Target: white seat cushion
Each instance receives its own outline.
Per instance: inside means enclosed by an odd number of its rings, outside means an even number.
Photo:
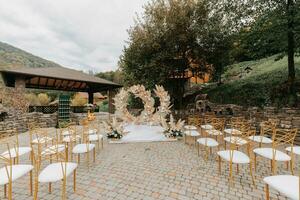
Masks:
[[[201,128],[205,130],[212,130],[213,128],[213,126],[209,124],[204,124],[206,125],[201,125]]]
[[[65,145],[63,144],[57,144],[59,145],[54,145],[47,148],[40,153],[43,155],[51,155],[61,152],[65,150]]]
[[[271,148],[257,148],[253,150],[253,152],[259,155],[268,159],[273,159],[273,149]],[[278,161],[287,161],[291,160],[291,157],[287,154],[283,152],[278,150],[274,150],[275,154],[275,160]]]
[[[230,158],[231,152],[233,156],[232,157],[232,162],[238,164],[245,164],[250,163],[250,159],[249,158],[245,153],[235,150],[231,151],[233,150],[222,150],[224,151],[220,151],[216,153],[223,159],[227,161],[230,161]]]
[[[190,130],[197,130],[197,127],[192,125],[185,125],[184,128]]]
[[[291,199],[295,200],[299,200],[299,176],[287,175],[277,175],[275,176],[270,176],[263,179],[268,185],[276,190],[285,196]]]
[[[53,140],[52,139],[51,137],[46,137],[48,136],[44,137],[38,138],[32,140],[33,145],[34,144],[38,144],[38,143],[42,144]]]
[[[242,138],[235,136],[228,136],[230,137],[225,137],[224,139],[226,142],[235,144],[239,145],[243,145],[248,143],[248,141]]]
[[[68,130],[66,130],[62,132],[63,137],[64,136],[68,136],[72,134],[72,132]]]
[[[77,163],[67,162],[60,162],[56,163],[53,163],[44,168],[40,174],[39,173],[38,181],[44,183],[55,182],[63,179],[63,170],[66,170],[66,177],[68,177],[77,167]]]
[[[97,129],[89,129],[88,134],[97,134],[98,130],[97,132]]]
[[[70,142],[74,142],[79,139],[82,138],[78,135],[74,136],[66,136],[63,138],[63,142],[70,143]]]
[[[95,148],[95,144],[78,144],[73,148],[72,152],[76,154],[85,153],[86,153],[94,149]]]
[[[220,136],[218,135],[223,135],[223,133],[221,131],[217,130],[213,130],[215,129],[211,130],[206,130],[206,131],[209,135]]]
[[[104,137],[102,135],[92,134],[93,135],[89,135],[89,141],[97,141],[102,139]]]
[[[29,172],[33,169],[33,166],[31,165],[25,165],[22,164],[18,165],[12,165],[12,181],[13,181],[23,176]],[[8,170],[9,177],[10,175],[10,166],[7,166],[7,171],[6,170],[5,166],[0,169],[0,185],[4,185],[8,183],[9,181],[7,174],[7,172]]]
[[[231,129],[226,129],[223,131],[227,134],[231,134],[236,135],[242,134],[240,133],[242,132],[236,129],[233,129],[229,128]]]
[[[188,136],[197,137],[195,136],[200,136],[199,132],[195,130],[186,130],[188,131],[184,131],[184,134]]]
[[[272,143],[272,140],[270,138],[263,136],[250,136],[249,139],[255,142],[260,143],[268,144]]]
[[[215,147],[219,145],[219,144],[215,139],[211,138],[199,138],[197,141],[198,143],[209,147]]]
[[[16,148],[12,148],[8,151],[3,152],[1,155],[2,156],[6,158],[13,158],[17,157],[17,152],[19,157],[20,156],[21,156],[28,153],[32,151],[31,147],[17,147],[19,148],[14,149]],[[10,154],[9,156],[9,152],[10,150]]]
[[[299,155],[300,155],[300,146],[293,146],[293,153]],[[291,147],[287,147],[286,150],[287,151],[291,152]]]

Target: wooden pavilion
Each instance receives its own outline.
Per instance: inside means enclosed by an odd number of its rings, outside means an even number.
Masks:
[[[109,106],[109,112],[112,113],[113,109],[112,99],[115,89],[122,87],[122,86],[116,83],[91,75],[87,74],[83,72],[67,68],[61,67],[46,67],[44,68],[14,68],[2,70],[0,71],[2,75],[5,85],[9,87],[17,87],[38,89],[55,90],[67,91],[80,92],[88,92],[88,97],[89,103],[93,103],[94,93],[106,91],[108,92]]]

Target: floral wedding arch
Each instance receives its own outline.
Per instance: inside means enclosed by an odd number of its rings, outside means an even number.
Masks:
[[[115,96],[114,100],[114,104],[116,109],[116,114],[122,119],[126,122],[140,123],[149,122],[156,123],[160,123],[161,119],[166,117],[170,112],[170,97],[167,91],[161,86],[156,85],[154,91],[155,95],[159,98],[160,104],[156,110],[154,107],[154,103],[155,103],[154,99],[151,95],[151,91],[145,89],[144,85],[135,85],[127,89],[122,88],[119,93]],[[144,105],[144,109],[139,116],[134,116],[129,112],[127,108],[129,96],[130,92],[136,97],[141,99]]]

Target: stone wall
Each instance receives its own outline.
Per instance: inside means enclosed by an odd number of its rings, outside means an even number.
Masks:
[[[57,123],[57,113],[49,114],[45,114],[37,112],[27,113],[23,114],[14,112],[10,110],[9,110],[5,120],[0,122],[0,139],[7,136],[11,136],[13,133],[12,129],[17,129],[19,133],[28,131],[28,123],[36,123],[39,127],[44,128],[52,127],[56,127]],[[71,113],[71,120],[72,122],[76,122],[78,124],[82,119],[86,118],[87,114],[85,113]],[[108,113],[97,113],[95,114],[98,120],[108,120]]]
[[[277,119],[279,122],[279,128],[298,128],[298,133],[296,137],[296,143],[300,145],[300,108],[286,108],[266,107],[262,108],[254,107],[248,107],[248,108],[232,104],[216,104],[212,103],[205,99],[197,100],[196,105],[189,105],[189,108],[181,113],[181,117],[186,117],[192,114],[203,114],[206,112],[214,112],[218,116],[222,117],[229,118],[233,116],[244,116],[248,119],[252,121],[253,128],[259,129],[259,124],[263,121],[270,119]]]

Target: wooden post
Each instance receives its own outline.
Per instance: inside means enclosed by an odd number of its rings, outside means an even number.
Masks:
[[[109,108],[109,113],[112,114],[113,114],[114,110],[113,105],[113,92],[114,94],[113,90],[109,90],[108,93]]]
[[[88,94],[88,102],[89,104],[93,104],[94,102],[93,101],[94,97],[93,99],[94,93],[91,91],[89,91]]]

